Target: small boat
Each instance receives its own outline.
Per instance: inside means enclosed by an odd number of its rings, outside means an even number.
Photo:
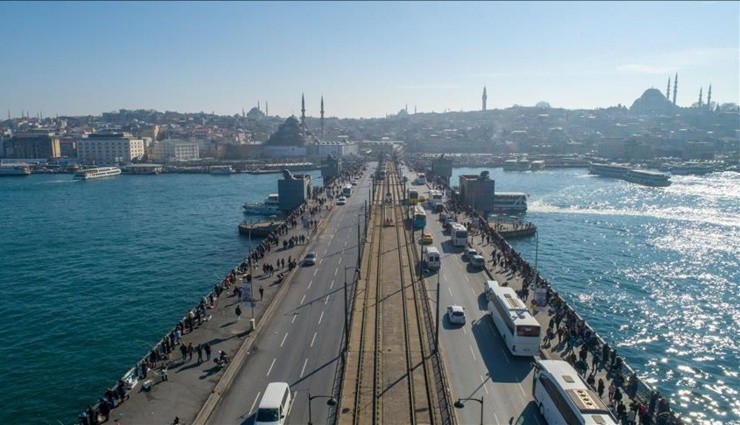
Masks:
[[[244,214],[253,215],[265,215],[280,214],[282,213],[279,206],[279,195],[274,193],[269,195],[263,202],[252,203],[246,202],[243,206]]]
[[[121,174],[121,169],[117,167],[97,167],[93,168],[83,169],[76,172],[73,179],[80,180],[88,180],[109,177],[117,176]]]
[[[535,160],[531,162],[531,170],[534,171],[541,170],[545,168],[545,164],[546,165],[544,160]]]

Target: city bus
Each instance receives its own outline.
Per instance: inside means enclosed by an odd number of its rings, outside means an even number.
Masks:
[[[380,169],[378,172],[378,179],[385,179],[387,174],[385,169]]]
[[[352,188],[351,184],[347,184],[347,185],[343,187],[342,191],[342,195],[346,197],[350,197],[352,192]]]
[[[418,173],[416,178],[414,182],[415,185],[426,185],[427,181],[426,176],[424,173]]]
[[[426,213],[423,207],[419,204],[414,206],[413,225],[413,229],[423,229],[426,225]]]
[[[534,356],[539,353],[540,339],[540,324],[529,311],[523,301],[519,299],[515,291],[509,287],[501,287],[497,285],[490,285],[486,292],[486,296],[491,317],[511,354],[515,356]]]
[[[465,226],[461,224],[457,223],[453,223],[450,228],[450,236],[453,246],[462,247],[467,246],[468,236],[468,232]]]
[[[568,362],[561,360],[536,360],[535,365],[534,381],[532,388],[533,396],[540,413],[549,425],[617,425],[617,420],[595,392],[586,384],[578,373]]]

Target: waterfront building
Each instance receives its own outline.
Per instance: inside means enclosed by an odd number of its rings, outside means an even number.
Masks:
[[[93,133],[84,138],[78,140],[77,147],[78,153],[78,157],[82,162],[100,164],[129,163],[135,159],[139,159],[144,156],[145,151],[144,140],[134,138],[130,133]]]
[[[305,202],[310,198],[310,194],[311,176],[307,174],[303,175],[294,175],[288,170],[283,170],[283,174],[284,178],[278,181],[278,185],[279,207],[281,211],[288,212],[293,210]]]
[[[310,156],[324,157],[330,155],[337,157],[345,157],[351,155],[356,155],[358,152],[357,144],[352,142],[344,141],[332,141],[328,142],[324,141],[319,141],[307,147],[307,154]]]
[[[479,175],[459,175],[460,196],[466,201],[477,211],[481,211],[485,213],[493,212],[494,208],[495,181],[490,179],[488,171],[484,171]]]
[[[341,175],[342,168],[342,164],[340,159],[332,155],[328,155],[322,162],[321,168],[321,172],[322,176],[324,182],[326,182]]]
[[[154,142],[152,151],[151,159],[159,161],[171,162],[172,161],[177,162],[198,160],[199,158],[200,147],[198,141],[187,141],[179,139],[169,139],[165,140]]]
[[[18,133],[3,143],[3,156],[7,158],[40,159],[45,159],[57,157],[61,156],[60,140],[58,136],[47,130],[33,130],[28,132]]]

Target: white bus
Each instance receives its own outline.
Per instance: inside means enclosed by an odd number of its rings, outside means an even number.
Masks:
[[[578,373],[568,362],[561,360],[536,360],[533,387],[533,395],[540,413],[549,425],[617,425],[616,419],[597,394],[586,384]]]
[[[427,181],[426,176],[424,173],[418,173],[416,178],[414,182],[414,184],[419,185],[426,185]]]
[[[511,354],[517,356],[534,356],[539,353],[540,339],[540,327],[539,323],[528,310],[523,301],[519,299],[514,290],[509,287],[501,287],[497,285],[489,285],[486,296],[491,317]]]
[[[453,246],[462,247],[467,246],[468,236],[468,232],[465,226],[458,223],[454,223],[450,229],[450,235]]]
[[[350,197],[352,193],[352,188],[351,184],[347,184],[349,185],[344,186],[342,191],[342,195],[346,197]]]

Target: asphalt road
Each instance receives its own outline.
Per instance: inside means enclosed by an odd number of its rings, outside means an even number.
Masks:
[[[440,288],[440,314],[444,315],[440,327],[440,342],[453,401],[459,398],[483,398],[483,415],[485,424],[546,424],[538,412],[531,394],[533,374],[532,358],[512,356],[504,344],[489,315],[483,291],[484,285],[488,278],[484,271],[472,270],[461,256],[463,247],[453,247],[449,235],[443,233],[439,215],[427,210],[427,225],[425,231],[433,234],[434,244],[439,250],[442,258],[439,272],[427,274],[425,279],[428,297],[435,300],[438,279]],[[460,424],[480,424],[481,403],[468,400],[461,409],[455,409]],[[451,324],[446,316],[446,309],[451,303],[465,307],[467,323],[463,326]],[[428,198],[426,186],[408,186],[418,190],[420,195]],[[416,230],[414,238],[418,242],[421,232]],[[413,181],[415,175],[408,173],[409,182]]]
[[[288,424],[308,424],[309,414],[308,395],[334,395],[336,377],[344,328],[344,277],[351,283],[354,277],[357,254],[358,223],[364,234],[365,210],[364,201],[369,200],[370,172],[375,169],[374,164],[368,164],[368,170],[359,181],[346,205],[334,206],[327,219],[325,228],[312,237],[310,251],[315,251],[319,257],[315,266],[301,266],[291,281],[289,290],[270,323],[267,323],[231,386],[223,395],[220,403],[209,420],[209,424],[251,424],[262,395],[269,382],[287,382],[294,393],[294,402],[287,420]],[[312,419],[315,424],[326,423],[330,410],[325,397],[312,400]]]

